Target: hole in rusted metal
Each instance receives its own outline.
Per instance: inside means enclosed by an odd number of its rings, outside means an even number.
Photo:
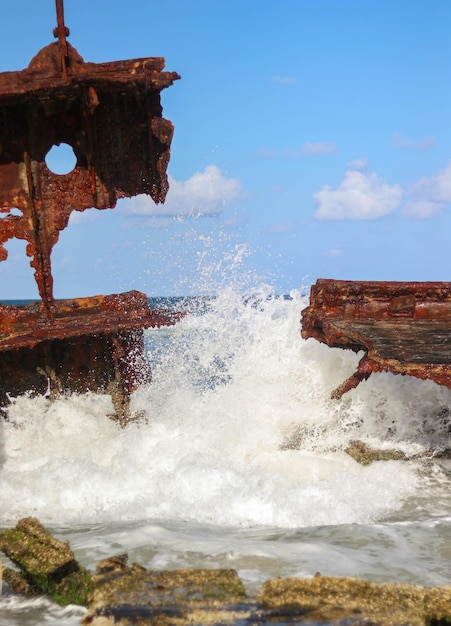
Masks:
[[[37,288],[26,252],[26,242],[18,239],[11,239],[3,244],[7,254],[7,262],[0,263],[0,284],[4,285],[8,285],[10,294],[5,298],[8,300],[20,301],[25,300],[23,294],[27,293],[27,301],[32,300],[38,300],[39,296]],[[4,296],[0,293],[0,301],[4,301]],[[18,212],[17,208],[11,211]],[[3,224],[0,219],[0,227]]]
[[[66,143],[62,143],[58,145],[53,145],[45,157],[45,162],[47,167],[53,174],[62,175],[66,175],[73,171],[77,163],[77,159],[72,146]]]
[[[22,211],[21,213],[20,209],[13,207],[14,208],[10,208],[8,213],[3,213],[5,214],[0,213],[0,219],[4,219],[15,216],[20,217],[22,216]]]
[[[144,353],[144,328],[174,325],[183,314],[151,309],[144,293],[135,291],[107,296],[99,295],[66,300],[54,300],[51,253],[74,212],[94,208],[101,210],[114,208],[119,199],[146,194],[156,203],[164,202],[168,188],[167,169],[174,126],[162,114],[160,92],[180,78],[177,73],[164,71],[164,57],[153,57],[97,64],[86,62],[66,40],[69,33],[64,24],[63,0],[57,0],[57,28],[54,32],[58,40],[41,49],[23,71],[0,73],[0,214],[0,262],[7,260],[9,250],[4,246],[18,240],[25,247],[22,256],[31,267],[41,300],[31,305],[0,305],[0,408],[8,404],[9,398],[28,392],[50,394],[51,399],[60,393],[91,390],[111,394],[117,421],[124,426],[131,418],[129,396],[141,384],[150,382],[150,368]],[[13,261],[7,273],[0,272],[1,283],[16,287],[18,274]]]

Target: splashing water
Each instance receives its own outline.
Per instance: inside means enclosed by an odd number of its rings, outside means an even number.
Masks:
[[[439,451],[450,447],[449,423],[451,392],[433,383],[389,374],[374,375],[339,401],[330,400],[330,391],[354,371],[360,356],[300,338],[300,312],[307,302],[300,290],[277,298],[267,286],[244,297],[232,288],[224,288],[216,298],[193,298],[155,303],[191,311],[177,326],[146,331],[146,343],[153,370],[153,384],[139,388],[132,397],[132,410],[144,412],[145,418],[122,429],[107,417],[113,408],[110,397],[90,393],[64,397],[52,402],[43,397],[14,399],[8,410],[8,420],[0,424],[0,527],[12,526],[21,517],[36,515],[56,536],[69,541],[77,559],[92,572],[100,559],[125,552],[136,562],[152,570],[191,567],[235,567],[250,593],[256,593],[265,579],[278,576],[311,576],[317,571],[334,576],[359,576],[371,580],[394,580],[426,585],[449,584],[451,577],[449,531],[451,520],[450,461],[414,456],[426,450]],[[77,626],[85,609],[73,607],[62,609],[46,599],[25,599],[6,591],[0,598],[0,622],[6,626],[45,625]],[[345,453],[350,441],[358,438],[377,448],[396,448],[412,456],[410,461],[385,461],[362,467]]]
[[[450,483],[447,464],[428,460],[379,462],[363,468],[344,452],[352,439],[362,439],[377,448],[397,448],[409,455],[450,447],[449,414],[451,392],[432,383],[387,374],[375,375],[338,402],[330,399],[330,391],[354,371],[360,355],[333,349],[300,337],[300,311],[307,303],[301,292],[293,291],[289,298],[277,297],[265,286],[259,292],[245,297],[228,287],[212,300],[190,299],[191,313],[174,328],[145,331],[150,358],[153,362],[153,383],[137,390],[132,399],[132,410],[145,411],[146,418],[122,430],[106,416],[112,411],[110,397],[93,394],[73,395],[49,403],[48,399],[23,397],[14,400],[2,425],[0,461],[1,525],[15,523],[19,517],[35,515],[45,523],[60,525],[91,524],[158,519],[182,520],[223,526],[295,528],[328,525],[369,523],[398,516],[414,507],[418,516],[451,514],[451,504],[444,501]]]

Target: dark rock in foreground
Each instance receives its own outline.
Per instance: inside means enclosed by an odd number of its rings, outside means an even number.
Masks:
[[[351,578],[333,578],[318,575],[311,579],[277,579],[266,582],[257,598],[248,598],[235,570],[220,570],[190,569],[170,571],[149,571],[135,564],[128,568],[126,555],[100,562],[93,580],[93,591],[90,597],[88,612],[82,622],[82,626],[180,626],[184,624],[211,625],[229,625],[338,624],[345,626],[386,626],[407,625],[412,626],[437,625],[451,623],[451,586],[428,589],[412,585],[392,583],[373,583]]]
[[[451,586],[427,588],[407,584],[391,583],[374,583],[352,578],[325,577],[318,575],[310,579],[278,579],[267,581],[257,599],[268,610],[278,610],[287,616],[297,613],[303,615],[303,619],[297,622],[301,624],[317,623],[376,626],[415,626],[451,624]]]
[[[387,461],[391,460],[398,461],[407,461],[413,459],[424,458],[428,459],[437,458],[451,458],[451,449],[437,450],[431,450],[412,455],[408,455],[400,450],[394,449],[379,450],[371,448],[368,444],[360,440],[353,440],[349,445],[346,451],[353,459],[362,465],[368,465],[376,461]]]
[[[82,621],[83,625],[102,626],[112,624],[124,626],[131,624],[210,624],[214,623],[233,624],[239,619],[245,619],[249,614],[249,610],[244,606],[246,595],[243,584],[235,571],[228,569],[213,570],[201,569],[188,569],[168,571],[149,571],[135,564],[127,567],[127,554],[100,562],[93,578],[93,591],[90,597],[88,613]]]
[[[53,537],[40,523],[37,519],[31,517],[20,520],[15,528],[6,530],[0,533],[0,548],[23,573],[23,577],[12,574],[8,577],[8,582],[16,589],[29,593],[34,590],[48,595],[61,605],[73,604],[86,605],[88,594],[91,588],[91,577],[88,571],[81,567],[76,560],[68,544]]]
[[[63,605],[71,603],[87,606],[88,610],[82,621],[82,626],[148,626],[217,625],[254,626],[300,624],[324,626],[444,626],[451,623],[451,586],[428,588],[405,584],[368,582],[355,578],[337,578],[318,575],[308,579],[277,579],[266,581],[257,597],[248,597],[236,570],[189,569],[168,571],[150,571],[136,564],[129,566],[126,553],[100,562],[93,577],[80,567],[68,545],[52,537],[35,518],[27,518],[18,522],[17,527],[0,533],[0,549],[21,568],[23,576],[9,569],[8,582],[16,589],[26,593],[32,590],[47,594]]]

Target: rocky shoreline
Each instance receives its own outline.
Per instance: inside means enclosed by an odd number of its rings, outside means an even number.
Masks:
[[[231,569],[191,569],[160,571],[148,570],[138,564],[129,565],[127,554],[114,556],[98,563],[94,575],[80,566],[68,544],[53,537],[35,517],[19,520],[15,528],[4,530],[0,535],[0,549],[19,569],[3,567],[3,580],[16,593],[24,595],[47,595],[62,605],[75,604],[87,607],[87,611],[81,622],[82,626],[178,626],[185,624],[208,625],[263,625],[306,624],[352,626],[440,626],[451,623],[451,585],[431,588],[399,583],[374,583],[355,578],[341,578],[316,575],[309,579],[289,578],[268,580],[256,596],[249,597],[236,571]],[[0,561],[0,582],[2,570]]]

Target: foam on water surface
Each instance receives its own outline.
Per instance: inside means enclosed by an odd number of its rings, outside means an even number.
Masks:
[[[450,447],[449,423],[451,392],[430,382],[386,374],[375,375],[338,401],[330,400],[330,392],[354,371],[360,356],[300,338],[300,313],[307,299],[295,290],[289,298],[278,298],[266,288],[246,297],[231,289],[224,289],[216,299],[177,301],[176,309],[185,305],[192,311],[177,327],[146,331],[146,343],[153,370],[153,384],[139,388],[132,398],[132,409],[146,414],[143,419],[122,429],[107,416],[114,411],[109,397],[93,394],[66,396],[52,402],[43,397],[15,399],[8,410],[8,421],[0,421],[0,527],[12,526],[22,517],[36,515],[58,537],[68,541],[81,564],[93,571],[98,560],[127,551],[130,560],[153,570],[192,567],[231,567],[237,570],[249,593],[256,593],[266,579],[281,576],[311,576],[318,571],[326,575],[355,576],[377,581],[400,581],[426,585],[449,584],[451,577],[449,530],[451,521],[451,461],[432,459],[378,462],[364,468],[345,452],[351,440],[359,439],[377,448],[397,448],[409,455]],[[78,626],[84,608],[62,608],[45,599],[22,599],[5,589],[0,599],[0,622],[6,626],[45,625]]]
[[[449,412],[451,392],[432,383],[384,374],[373,376],[338,402],[330,399],[330,391],[354,371],[360,355],[330,348],[300,337],[300,312],[307,300],[297,291],[288,298],[277,298],[267,288],[246,298],[231,289],[223,290],[202,315],[190,314],[173,329],[147,331],[146,337],[154,375],[152,385],[140,388],[132,398],[133,411],[145,411],[145,419],[121,429],[106,416],[113,411],[109,397],[93,394],[67,396],[51,402],[44,397],[15,399],[1,428],[0,523],[5,526],[31,514],[50,524],[95,524],[124,520],[177,519],[224,526],[297,528],[312,526],[375,522],[399,513],[414,500],[418,506],[449,515],[451,507],[441,502],[449,486],[448,467],[431,461],[383,462],[361,467],[344,452],[352,439],[361,439],[376,447],[400,449],[410,454],[449,446]]]

